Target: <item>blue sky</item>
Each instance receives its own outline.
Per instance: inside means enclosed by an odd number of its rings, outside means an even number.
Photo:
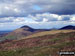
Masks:
[[[0,30],[14,30],[24,25],[26,25],[30,26],[34,28],[47,29],[56,28],[60,28],[67,25],[75,25],[75,0],[0,0]]]
[[[35,6],[34,4],[33,9],[38,10],[42,10],[42,8],[40,6],[36,5]]]

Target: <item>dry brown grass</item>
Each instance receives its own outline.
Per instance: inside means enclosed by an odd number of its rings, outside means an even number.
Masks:
[[[7,42],[6,44],[6,42],[3,44],[1,44],[0,48],[2,48],[0,51],[0,56],[59,56],[58,52],[61,51],[75,51],[75,30],[62,30],[64,31],[60,30],[54,30],[50,31],[42,32],[41,33],[45,33],[41,35],[42,34],[38,33],[36,34],[41,34],[38,36],[42,36],[41,37],[37,37],[37,35],[35,35],[35,39],[34,37],[33,39],[34,36],[32,36],[28,39],[24,39],[19,41]],[[43,36],[44,35],[46,36]]]
[[[53,35],[59,33],[66,33],[75,32],[75,30],[53,30],[49,31],[46,31],[33,34],[26,37],[22,37],[22,39],[24,39],[36,37],[48,35]]]

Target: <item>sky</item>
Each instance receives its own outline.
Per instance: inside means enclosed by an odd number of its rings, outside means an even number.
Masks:
[[[49,29],[56,28],[60,28],[67,25],[75,25],[75,0],[0,0],[0,30],[14,30],[21,27],[22,26],[27,25],[33,28],[40,29]]]

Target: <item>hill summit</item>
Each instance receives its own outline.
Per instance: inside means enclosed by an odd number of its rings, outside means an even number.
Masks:
[[[29,31],[34,32],[34,29],[28,26],[22,26],[21,28],[25,29],[23,30],[25,31]]]
[[[36,33],[46,31],[50,31],[47,29],[35,29],[29,26],[23,25],[25,26],[20,27],[20,28],[15,30],[12,32],[11,32],[4,37],[5,38],[0,40],[10,39],[13,40],[14,39],[20,39],[25,37]],[[10,37],[11,37],[12,38],[10,38]]]
[[[70,29],[75,30],[75,26],[71,25],[70,25],[63,27],[59,30],[62,30],[67,29],[65,30]]]

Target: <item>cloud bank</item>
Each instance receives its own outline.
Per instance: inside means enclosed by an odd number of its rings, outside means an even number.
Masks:
[[[12,17],[16,17],[20,16],[18,17],[22,16],[25,17],[23,16],[28,16],[30,14],[35,15],[33,14],[43,13],[47,12],[55,14],[75,14],[75,0],[0,0],[0,17],[5,17],[3,16],[7,17],[12,16]]]
[[[36,14],[35,16],[31,15],[29,15],[26,17],[8,17],[0,18],[0,28],[2,28],[2,29],[6,27],[6,29],[7,29],[11,28],[9,29],[15,29],[20,27],[24,25],[28,25],[34,28],[38,28],[36,29],[40,28],[43,29],[44,28],[48,29],[55,28],[60,28],[67,25],[75,25],[75,15],[61,15],[48,13],[45,13],[41,14]],[[8,27],[9,27],[10,28],[8,28]]]
[[[18,28],[23,25],[27,25],[31,26],[35,28],[52,28],[57,27],[57,28],[61,27],[65,25],[75,25],[75,0],[0,0],[0,27],[1,31],[3,29],[14,29]]]
[[[0,18],[0,23],[4,23],[8,22],[6,23],[11,22],[9,23],[14,22],[28,22],[26,21],[31,22],[49,22],[53,21],[51,22],[56,21],[75,21],[75,15],[64,15],[52,14],[48,13],[44,13],[42,14],[36,14],[35,16],[31,15],[29,15],[26,17],[6,17]]]

